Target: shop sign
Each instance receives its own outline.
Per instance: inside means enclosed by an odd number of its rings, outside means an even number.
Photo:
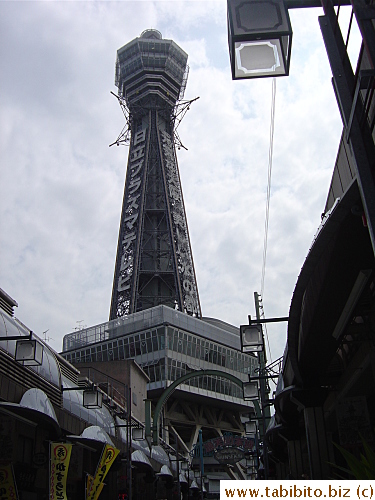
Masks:
[[[50,446],[50,500],[67,500],[66,487],[70,458],[72,448],[72,444],[62,443],[51,443]]]
[[[88,480],[89,486],[87,489],[86,500],[97,500],[102,489],[104,485],[104,480],[109,470],[116,458],[119,452],[119,450],[110,445],[106,444],[103,449],[103,451],[100,459],[94,476],[92,480]]]
[[[11,463],[6,465],[0,465],[0,500],[18,500],[18,495],[16,486],[14,478],[13,469]]]
[[[245,458],[244,452],[241,450],[237,448],[232,447],[229,447],[222,449],[219,451],[215,452],[214,456],[217,461],[222,464],[229,464],[233,465]]]
[[[245,452],[253,450],[255,443],[255,439],[252,437],[241,436],[235,435],[228,433],[218,437],[214,438],[203,443],[203,456],[213,456],[216,452],[229,447],[240,449]],[[198,457],[200,456],[199,445],[196,445],[194,449],[194,456]]]

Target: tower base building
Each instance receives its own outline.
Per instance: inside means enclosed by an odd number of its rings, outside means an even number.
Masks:
[[[77,367],[82,363],[93,364],[100,370],[100,362],[134,359],[149,377],[147,396],[155,406],[162,393],[177,379],[188,373],[201,370],[216,370],[229,373],[246,382],[257,366],[257,358],[241,352],[239,329],[219,320],[208,318],[198,319],[166,306],[152,308],[69,334],[64,337],[62,357]],[[178,441],[178,451],[185,456],[193,458],[193,453],[198,444],[199,431],[202,430],[203,443],[211,443],[205,447],[205,468],[211,479],[211,490],[217,488],[219,479],[231,478],[246,479],[244,464],[240,461],[231,468],[215,459],[215,447],[228,446],[221,438],[228,436],[244,438],[244,428],[242,422],[253,410],[252,403],[244,401],[241,388],[226,378],[217,376],[199,376],[179,385],[165,405],[161,416],[160,431],[161,442],[175,446],[175,435]],[[136,404],[145,404],[138,400]]]

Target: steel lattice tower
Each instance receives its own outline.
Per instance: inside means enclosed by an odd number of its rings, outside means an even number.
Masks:
[[[109,320],[162,304],[201,318],[200,305],[175,149],[176,132],[175,125],[187,77],[187,54],[171,40],[165,40],[157,30],[147,30],[117,51],[116,74],[117,97],[124,112],[126,124],[116,143],[130,143],[117,252]]]

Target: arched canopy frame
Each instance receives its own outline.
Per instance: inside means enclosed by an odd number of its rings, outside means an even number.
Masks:
[[[159,445],[159,425],[160,415],[164,405],[178,386],[191,379],[196,377],[209,376],[215,376],[225,378],[231,381],[242,388],[243,388],[243,381],[237,377],[229,373],[218,370],[196,370],[198,371],[193,371],[186,374],[174,381],[162,394],[158,401],[154,412],[152,430],[151,427],[151,401],[146,400],[146,437],[152,438],[153,445]],[[257,413],[259,414],[259,404],[255,403],[255,408]]]

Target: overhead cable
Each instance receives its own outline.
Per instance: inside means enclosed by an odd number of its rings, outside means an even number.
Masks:
[[[269,216],[270,203],[271,183],[273,156],[274,129],[275,111],[276,85],[276,80],[275,76],[272,80],[272,95],[271,110],[270,133],[269,155],[268,158],[268,171],[267,194],[266,201],[265,224],[264,236],[263,257],[262,267],[261,284],[261,295],[263,299],[266,266],[267,248],[268,238]],[[272,358],[268,335],[267,328],[265,328],[267,343],[271,361]]]

